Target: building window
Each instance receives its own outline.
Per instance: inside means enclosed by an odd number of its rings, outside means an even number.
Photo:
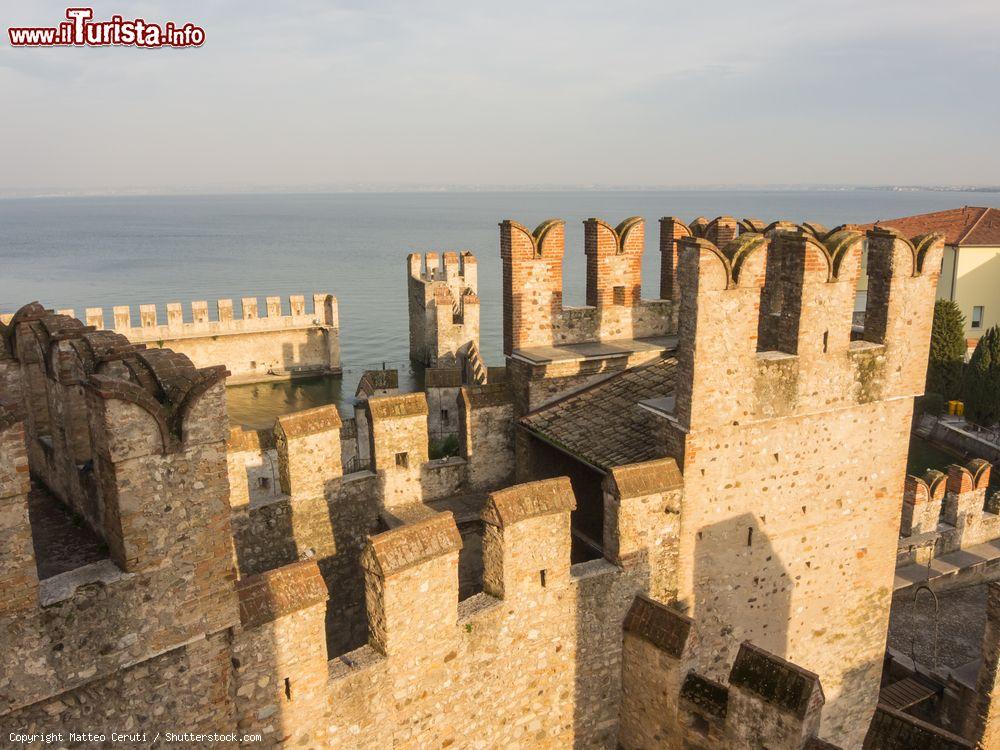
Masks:
[[[441,412],[441,421],[447,423],[449,420],[449,414],[447,409],[442,409]]]
[[[397,467],[406,468],[408,467],[408,453],[404,452],[395,454],[395,462]]]
[[[974,306],[972,311],[971,324],[971,329],[977,329],[982,328],[984,308],[983,306]]]

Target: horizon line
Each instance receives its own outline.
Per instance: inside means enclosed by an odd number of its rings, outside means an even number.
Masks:
[[[685,192],[746,191],[845,192],[849,191],[928,192],[1000,193],[1000,185],[911,184],[771,183],[758,184],[744,183],[727,183],[690,185],[568,184],[528,184],[510,185],[470,184],[390,184],[384,185],[360,183],[336,186],[313,186],[209,187],[90,189],[66,189],[54,188],[24,191],[0,188],[0,200],[80,198],[173,197],[216,197],[240,195],[285,195],[437,193],[536,193],[559,192]]]

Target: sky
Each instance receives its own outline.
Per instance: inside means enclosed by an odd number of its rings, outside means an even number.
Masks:
[[[995,0],[782,2],[731,0],[692,2],[402,2],[371,0],[360,2],[101,2],[93,7],[98,21],[116,14],[153,21],[194,22],[207,32],[203,47],[184,49],[89,48],[12,48],[6,27],[55,25],[65,19],[66,3],[0,0],[0,194],[428,187],[814,185],[1000,185],[1000,5]]]

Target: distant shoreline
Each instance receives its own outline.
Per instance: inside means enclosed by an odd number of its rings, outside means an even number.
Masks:
[[[897,185],[777,185],[695,185],[691,186],[573,185],[476,186],[472,185],[439,186],[429,185],[396,186],[288,187],[193,189],[145,189],[62,191],[54,189],[29,192],[0,189],[0,200],[82,199],[93,198],[224,197],[231,196],[307,195],[450,194],[570,193],[615,192],[627,193],[720,192],[846,192],[865,191],[888,192],[924,192],[1000,194],[1000,186],[929,185],[925,186]]]

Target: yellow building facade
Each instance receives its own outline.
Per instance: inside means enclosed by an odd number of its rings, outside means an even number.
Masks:
[[[944,235],[946,244],[937,291],[937,298],[955,300],[965,317],[965,332],[970,353],[983,333],[994,325],[1000,324],[1000,208],[966,207],[894,219],[876,221],[873,225],[899,229],[906,237],[931,232],[939,232]],[[867,295],[867,274],[862,272],[859,282],[856,310],[863,312]]]

